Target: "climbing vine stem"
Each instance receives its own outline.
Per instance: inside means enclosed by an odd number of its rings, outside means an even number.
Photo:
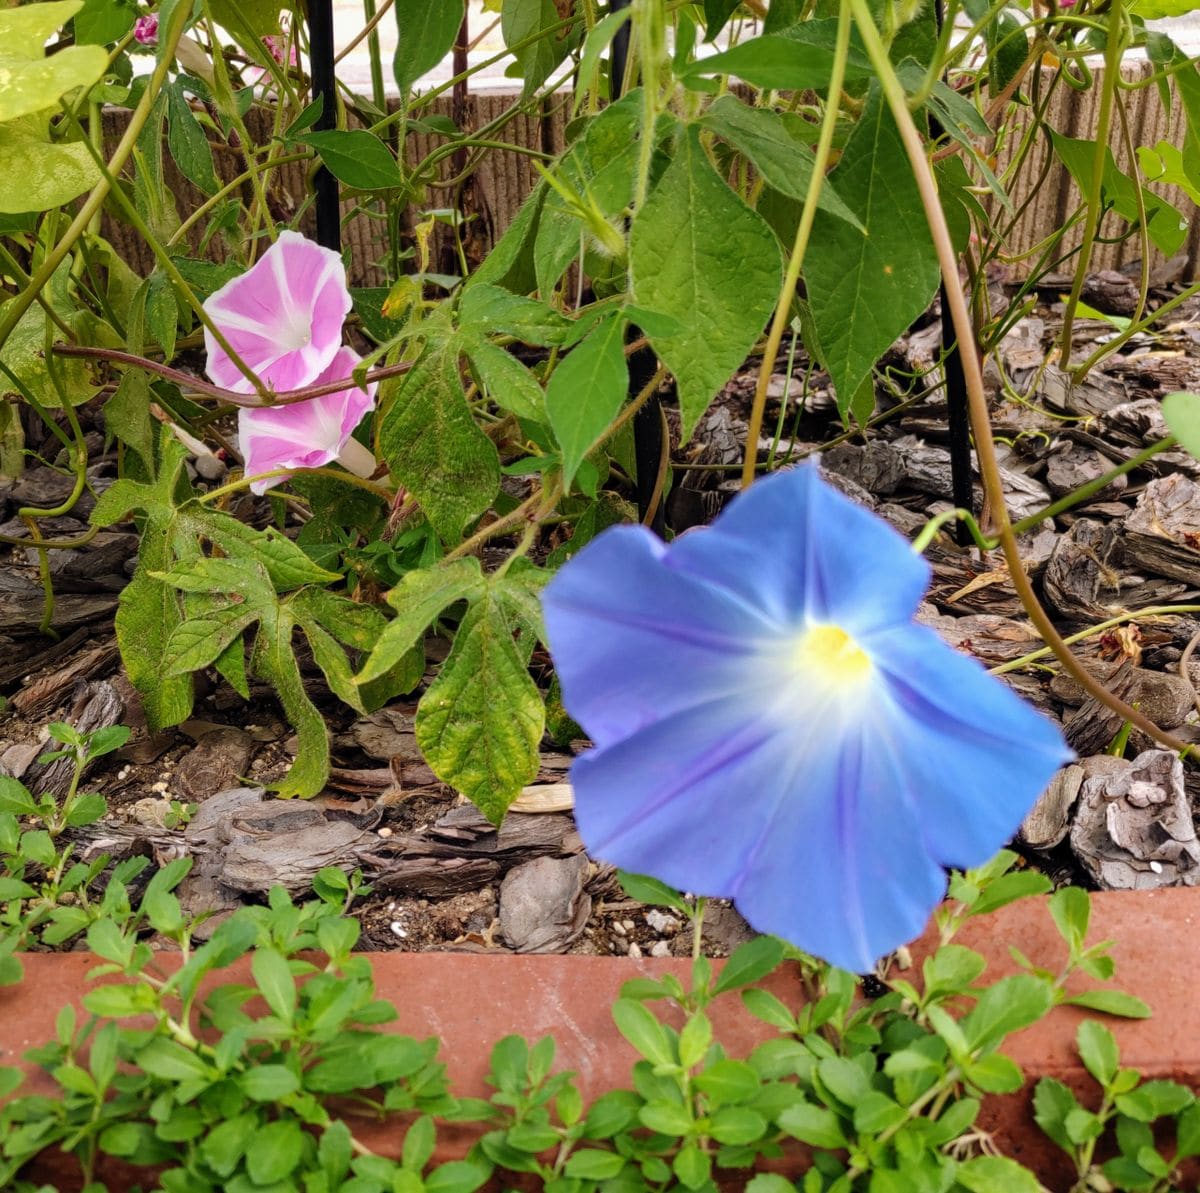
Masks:
[[[1006,507],[983,382],[981,364],[958,270],[958,264],[922,139],[911,114],[905,93],[895,73],[865,0],[842,0],[850,8],[900,134],[913,171],[936,248],[964,369],[976,454],[988,510],[1017,595],[1039,635],[1069,673],[1087,694],[1173,751],[1189,751],[1191,746],[1161,729],[1137,710],[1111,693],[1086,670],[1060,636],[1038,600],[1023,564]]]

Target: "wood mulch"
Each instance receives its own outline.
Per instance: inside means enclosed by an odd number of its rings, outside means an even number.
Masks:
[[[678,917],[625,899],[612,870],[586,857],[563,795],[571,757],[584,743],[546,748],[537,782],[498,831],[435,779],[416,747],[413,728],[416,694],[364,718],[332,700],[311,666],[304,678],[330,725],[334,767],[327,793],[310,802],[272,800],[262,788],[283,773],[295,744],[269,687],[255,687],[248,705],[213,676],[200,676],[194,718],[171,730],[150,734],[137,695],[121,671],[112,626],[117,597],[135,565],[137,533],[127,525],[98,533],[83,548],[51,551],[57,641],[38,633],[44,605],[33,549],[11,547],[0,579],[0,770],[40,792],[64,793],[71,773],[63,763],[40,764],[47,722],[66,719],[83,730],[121,723],[135,730],[126,748],[97,762],[85,784],[109,800],[108,818],[75,834],[79,854],[196,859],[181,892],[187,910],[213,912],[201,934],[276,882],[302,894],[323,865],[360,870],[371,888],[354,906],[367,948],[676,955],[691,951],[690,933]],[[1137,336],[1074,388],[1051,360],[1062,309],[1052,282],[1037,309],[1013,327],[986,369],[1011,515],[1021,518],[1113,468],[1165,434],[1160,398],[1176,390],[1200,391],[1200,299],[1176,309],[1154,336]],[[1081,761],[1061,772],[1023,828],[1017,847],[1055,880],[1119,889],[1200,883],[1200,849],[1194,819],[1200,797],[1200,772],[1133,731],[1122,759],[1107,751],[1123,727],[1045,659],[1004,677],[1039,707],[1060,720]],[[1042,599],[1065,635],[1150,606],[1200,603],[1200,464],[1179,449],[1163,453],[1023,538],[1024,555]],[[896,415],[822,452],[826,475],[909,536],[951,504],[945,401],[936,387],[939,325],[932,315],[893,347],[884,363],[879,412]],[[1129,620],[1079,641],[1078,655],[1113,690],[1177,737],[1199,742],[1200,612]],[[955,645],[993,667],[1038,648],[998,554],[958,547],[948,532],[928,550],[935,578],[921,616]],[[750,363],[712,407],[691,442],[672,454],[679,466],[666,509],[675,531],[709,520],[735,489],[757,361]],[[782,461],[808,455],[842,434],[826,376],[797,353],[789,377],[783,355],[773,382],[762,454]],[[27,536],[17,507],[63,502],[72,484],[39,420],[24,417],[32,462],[20,479],[0,486],[0,536]],[[706,917],[706,949],[722,956],[749,934],[734,910],[718,903]],[[98,492],[116,476],[116,459],[98,425],[89,430],[90,480]],[[1091,279],[1088,302],[1120,314],[1129,294],[1119,273]],[[69,516],[40,521],[43,538],[83,536],[93,498],[87,493]],[[1078,324],[1074,358],[1081,361],[1113,327],[1098,320]],[[190,820],[173,823],[179,803],[191,807]],[[429,641],[431,660],[444,656],[445,642]]]

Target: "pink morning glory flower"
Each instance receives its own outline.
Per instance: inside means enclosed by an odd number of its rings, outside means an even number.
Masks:
[[[365,390],[357,387],[282,406],[240,408],[238,436],[247,477],[283,468],[292,469],[316,468],[337,460],[356,474],[370,477],[377,463],[369,451],[351,437],[353,431],[373,406],[376,384],[371,382]],[[327,369],[319,376],[304,383],[317,385],[350,376],[361,359],[350,347],[340,347]],[[279,475],[250,483],[251,492],[259,495],[287,478]]]
[[[134,24],[133,35],[138,43],[149,46],[156,44],[158,37],[159,18],[155,13],[137,18]]]
[[[686,534],[669,546],[641,527],[617,527],[602,534],[563,567],[544,593],[545,625],[567,708],[596,743],[572,768],[578,828],[592,856],[701,894],[731,898],[752,926],[857,973],[920,933],[945,889],[944,867],[981,865],[1006,843],[1053,774],[1071,756],[1057,726],[913,618],[929,579],[930,567],[895,530],[824,483],[815,467],[805,466],[759,481],[708,528]]]
[[[225,284],[205,301],[204,309],[243,361],[269,386],[279,392],[302,388],[326,373],[341,345],[343,322],[352,305],[341,256],[292,231],[282,231],[277,240],[249,270]],[[251,393],[254,388],[206,327],[207,372],[216,385],[241,393]]]

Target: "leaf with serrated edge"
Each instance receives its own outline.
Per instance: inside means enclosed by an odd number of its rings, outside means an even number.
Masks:
[[[459,628],[450,654],[419,704],[414,726],[417,741],[430,767],[439,778],[467,796],[492,823],[499,824],[508,806],[537,773],[539,762],[538,747],[544,728],[545,706],[513,639],[512,626],[494,592],[490,591],[471,605]]]
[[[376,679],[396,664],[404,653],[414,644],[443,609],[461,599],[481,594],[485,584],[478,558],[468,557],[426,569],[410,572],[387,595],[388,602],[396,611],[397,617],[389,622],[357,679],[360,684]]]
[[[649,336],[655,350],[677,379],[685,441],[715,395],[746,358],[774,307],[782,275],[778,243],[764,220],[744,204],[714,171],[701,145],[697,127],[685,129],[673,161],[632,222],[630,258],[634,302],[679,320],[683,332],[673,336]],[[681,222],[679,212],[687,212],[689,218]]]
[[[929,304],[941,275],[918,192],[899,134],[877,87],[873,88],[864,111],[832,177],[841,196],[869,231],[866,237],[845,223],[818,210],[805,264],[810,304],[826,365],[834,382],[840,412],[845,416],[878,358]],[[853,412],[860,420],[869,416],[874,394],[866,390],[867,402]]]
[[[168,677],[185,675],[213,664],[256,618],[256,611],[229,607],[228,615],[189,619],[176,627],[167,642],[164,652],[164,675]]]
[[[495,446],[478,425],[467,402],[458,371],[456,348],[444,344],[428,349],[392,396],[379,431],[379,448],[395,479],[412,494],[436,531],[447,543],[460,541],[464,526],[488,509],[499,488],[499,459]]]

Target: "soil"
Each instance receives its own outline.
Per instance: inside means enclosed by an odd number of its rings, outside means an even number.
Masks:
[[[78,833],[78,852],[197,857],[185,904],[228,910],[261,897],[273,880],[303,892],[320,864],[361,869],[372,890],[353,905],[367,949],[682,955],[691,951],[690,931],[679,918],[626,899],[611,868],[588,860],[565,808],[512,813],[498,833],[428,770],[412,738],[416,693],[365,719],[331,698],[310,665],[305,684],[330,724],[334,768],[327,792],[303,808],[264,798],[261,788],[284,773],[295,742],[269,687],[256,686],[247,705],[214,674],[199,677],[194,716],[174,729],[152,734],[116,651],[112,618],[137,554],[136,530],[129,524],[97,535],[82,548],[49,552],[58,639],[38,633],[44,602],[33,551],[12,545],[0,575],[0,769],[39,791],[64,789],[65,772],[38,765],[49,721],[68,720],[84,729],[120,722],[134,729],[128,746],[95,764],[84,784],[109,800],[108,818]],[[1200,300],[1182,306],[1156,334],[1136,337],[1073,388],[1050,361],[1062,310],[1051,282],[1041,305],[1010,332],[986,368],[1012,512],[1018,519],[1112,468],[1165,434],[1158,401],[1169,392],[1200,389]],[[1122,728],[1042,660],[1004,677],[1038,706],[1061,719],[1082,764],[1061,776],[1015,844],[1053,879],[1103,887],[1192,885],[1200,880],[1200,848],[1194,828],[1200,772],[1170,764],[1135,730],[1123,761],[1104,753]],[[1177,449],[1160,454],[1023,539],[1038,590],[1064,635],[1078,633],[1126,611],[1200,601],[1200,464]],[[825,375],[802,356],[779,357],[760,455],[793,461],[822,448],[826,476],[909,535],[951,504],[945,399],[935,385],[940,326],[933,312],[890,350],[879,375],[879,421],[869,440],[844,434]],[[1130,620],[1083,639],[1076,648],[1087,666],[1175,735],[1200,742],[1200,663],[1192,662],[1200,616],[1184,613]],[[994,667],[1038,647],[998,556],[955,545],[951,529],[928,552],[936,578],[921,615],[953,643]],[[757,361],[750,361],[715,403],[690,444],[674,447],[668,523],[676,533],[712,518],[736,485]],[[26,537],[17,507],[59,503],[71,487],[43,425],[26,417],[31,463],[19,481],[0,486],[0,536]],[[732,907],[717,903],[706,915],[705,951],[722,956],[750,934]],[[117,475],[94,405],[81,408],[91,453],[90,479],[98,492]],[[538,787],[561,792],[578,741],[546,747]],[[38,523],[46,539],[83,536],[93,498],[87,493],[70,515]],[[1074,358],[1080,361],[1113,328],[1099,320],[1079,323]],[[1122,301],[1118,279],[1098,277],[1089,290],[1093,304]],[[261,524],[271,514],[267,502],[244,499],[236,511]],[[219,467],[195,459],[197,485],[220,483]],[[1153,295],[1160,302],[1178,287],[1165,282]],[[446,644],[430,640],[431,658],[443,657]],[[1014,292],[996,281],[997,302]]]

